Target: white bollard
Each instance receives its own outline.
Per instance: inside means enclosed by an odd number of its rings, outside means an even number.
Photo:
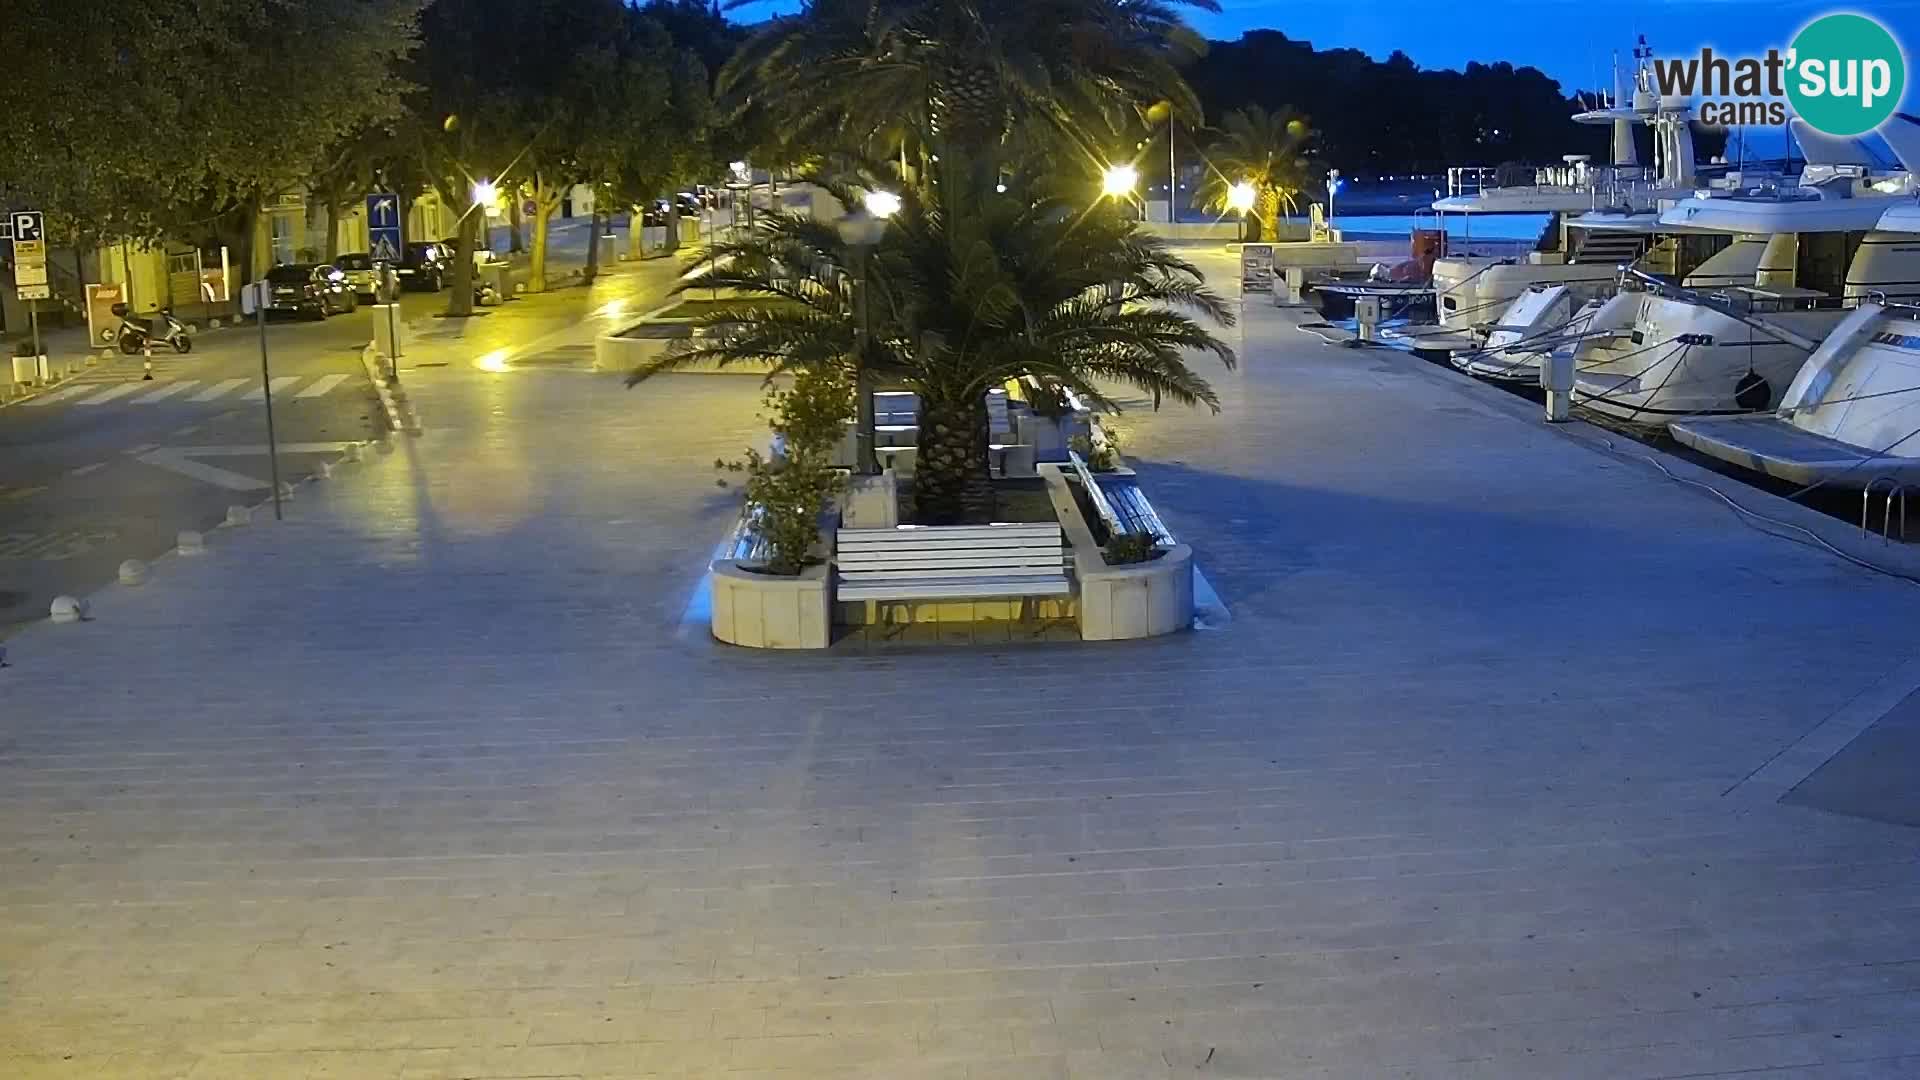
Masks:
[[[1540,379],[1545,393],[1545,420],[1550,423],[1562,423],[1569,419],[1570,403],[1574,380],[1574,356],[1570,350],[1555,349],[1540,366]]]
[[[177,533],[176,551],[183,556],[202,555],[206,553],[206,548],[204,536],[201,532],[192,530],[183,530]]]
[[[226,524],[233,526],[247,525],[251,523],[252,511],[249,507],[237,505],[229,505],[226,517]]]
[[[134,559],[123,560],[118,569],[118,579],[122,585],[136,586],[145,584],[148,578],[148,567],[144,562]]]
[[[1378,297],[1361,297],[1355,300],[1356,320],[1359,340],[1363,342],[1372,342],[1376,340],[1381,313],[1381,303]]]
[[[87,602],[83,599],[65,595],[55,597],[51,604],[49,611],[51,621],[58,623],[70,623],[84,620],[87,616]]]

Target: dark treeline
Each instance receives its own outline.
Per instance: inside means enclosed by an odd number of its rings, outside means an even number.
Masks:
[[[1607,127],[1575,124],[1569,116],[1583,106],[1538,68],[1470,62],[1463,71],[1422,69],[1399,50],[1383,62],[1355,49],[1320,50],[1275,30],[1254,30],[1233,42],[1218,42],[1186,72],[1213,123],[1230,110],[1252,104],[1274,109],[1290,106],[1306,115],[1317,134],[1315,154],[1320,163],[1356,176],[1439,172],[1451,165],[1497,165],[1504,162],[1555,163],[1565,154],[1584,153],[1607,162],[1611,135]]]

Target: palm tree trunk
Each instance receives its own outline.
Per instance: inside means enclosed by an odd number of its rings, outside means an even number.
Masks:
[[[971,393],[957,399],[931,396],[923,389],[921,394],[918,441],[914,480],[914,500],[916,524],[947,525],[973,520],[985,522],[991,515],[993,499],[987,473],[988,418],[983,398]]]

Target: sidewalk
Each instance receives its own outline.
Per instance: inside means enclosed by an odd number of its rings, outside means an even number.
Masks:
[[[715,488],[712,462],[755,440],[757,378],[679,374],[624,391],[615,373],[480,357],[513,313],[470,321],[406,379],[427,433],[298,491],[285,524],[219,530],[206,557],[162,560],[145,587],[106,589],[89,624],[34,627],[13,640],[0,696],[0,1075],[12,1077],[871,1077],[875,1078],[1462,1077],[1904,1076],[1920,1071],[1920,832],[1775,801],[1823,759],[1816,737],[1869,724],[1916,685],[1913,589],[1744,526],[1713,499],[1521,417],[1494,395],[1400,356],[1322,347],[1250,303],[1238,373],[1215,373],[1224,413],[1130,413],[1124,423],[1147,486],[1234,613],[1226,629],[1134,644],[770,656],[712,646],[684,608],[738,495]]]

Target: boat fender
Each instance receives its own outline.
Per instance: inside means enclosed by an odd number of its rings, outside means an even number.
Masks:
[[[1743,409],[1757,411],[1765,409],[1772,403],[1773,397],[1770,383],[1756,372],[1749,370],[1736,384],[1734,396],[1737,405]]]

